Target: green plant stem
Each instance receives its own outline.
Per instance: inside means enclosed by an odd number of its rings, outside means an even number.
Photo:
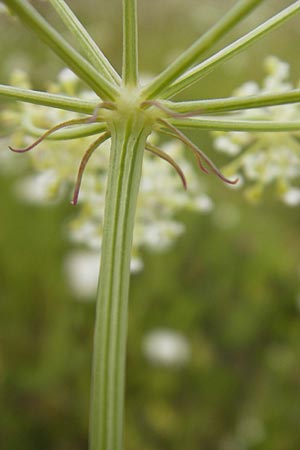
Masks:
[[[105,100],[112,100],[118,96],[118,89],[108,81],[85,59],[65,41],[59,33],[25,0],[3,0],[3,3],[23,21],[32,30],[56,53],[58,57],[62,59],[67,66],[71,69],[94,90],[95,93]]]
[[[20,88],[4,85],[0,85],[0,96],[8,100],[13,100],[45,106],[81,113],[91,115],[99,104],[99,100],[83,100],[78,98],[38,91]]]
[[[56,10],[65,24],[71,32],[78,42],[87,58],[96,69],[100,71],[105,77],[109,81],[119,85],[121,80],[118,74],[87,31],[73,12],[69,7],[64,0],[49,0],[52,5]]]
[[[184,89],[189,87],[214,69],[219,65],[230,59],[242,51],[243,51],[255,42],[288,20],[294,15],[300,11],[300,0],[299,0],[294,3],[257,27],[253,30],[207,59],[190,70],[183,75],[175,82],[170,86],[169,86],[159,95],[163,98],[169,98],[177,94]]]
[[[138,75],[138,43],[137,20],[137,0],[123,0],[123,76],[124,84],[134,87],[137,85]]]
[[[106,199],[100,274],[98,291],[96,320],[94,340],[94,356],[90,424],[90,450],[121,450],[123,446],[123,421],[126,343],[127,327],[127,311],[131,253],[134,219],[144,151],[147,136],[150,130],[139,117],[132,116],[112,123],[110,127],[112,142]]]
[[[191,113],[191,115],[198,115],[210,113],[225,112],[268,107],[272,106],[296,103],[300,103],[300,88],[286,92],[262,94],[242,97],[232,97],[216,99],[211,99],[195,101],[178,102],[166,101],[161,102],[162,106],[168,108],[174,113],[185,114]]]
[[[145,98],[150,99],[158,96],[174,81],[195,63],[197,63],[201,55],[206,51],[231,29],[264,0],[241,0],[231,9],[213,26],[190,47],[183,53],[166,69],[160,74],[145,88],[144,93]]]

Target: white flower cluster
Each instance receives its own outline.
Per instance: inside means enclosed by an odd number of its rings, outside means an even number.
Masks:
[[[139,250],[143,246],[156,250],[166,249],[184,230],[184,226],[174,217],[182,208],[206,212],[212,209],[212,201],[204,192],[199,182],[200,176],[184,158],[184,147],[180,144],[172,142],[163,145],[162,149],[174,158],[186,175],[189,190],[185,191],[174,168],[159,158],[145,151],[143,172],[138,204],[134,237],[132,271],[142,269]],[[61,141],[45,140],[36,148],[26,154],[36,173],[20,183],[18,190],[23,199],[34,202],[43,203],[59,199],[67,192],[71,197],[70,190],[74,185],[80,161],[87,147],[96,137]],[[98,148],[91,158],[84,173],[79,198],[78,213],[69,225],[71,239],[76,242],[85,244],[93,251],[101,249],[101,241],[104,207],[106,178],[109,160],[109,140]],[[74,113],[28,104],[19,104],[15,110],[10,109],[2,112],[2,119],[15,125],[15,131],[10,136],[10,144],[14,147],[21,147],[32,142],[34,138],[32,134],[40,135],[42,130],[46,130],[59,123],[74,118]],[[57,83],[47,88],[51,92],[72,95],[79,93],[81,98],[91,98],[91,92],[80,91],[79,81],[73,73],[66,69],[59,74]],[[18,72],[13,75],[13,85],[28,88],[30,83],[24,73]],[[20,155],[11,154],[10,159],[19,160]],[[151,136],[150,139],[157,140],[157,136]]]
[[[8,9],[7,9],[6,5],[4,5],[0,0],[0,14],[4,14],[2,13],[6,14],[8,13]]]
[[[145,356],[151,364],[161,366],[172,368],[180,367],[185,365],[189,362],[191,355],[191,349],[188,341],[184,335],[174,330],[168,329],[157,329],[146,334],[143,340],[142,349]]]
[[[285,203],[291,206],[300,204],[300,133],[280,132],[250,132],[216,132],[214,143],[216,149],[236,158],[225,169],[226,175],[237,173],[241,179],[249,180],[252,184],[245,192],[247,197],[253,201],[259,200],[265,187],[269,185],[275,186],[276,192]],[[274,56],[269,56],[265,61],[264,67],[266,74],[261,87],[255,82],[247,82],[234,92],[235,96],[247,96],[268,93],[276,93],[290,91],[293,87],[289,80],[289,65]],[[241,112],[239,117],[246,119],[291,121],[300,119],[300,104],[295,104],[284,105],[260,108]]]

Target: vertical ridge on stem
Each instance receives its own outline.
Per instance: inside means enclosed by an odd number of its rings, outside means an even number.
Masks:
[[[94,353],[90,429],[90,450],[121,450],[123,438],[123,421],[126,341],[127,329],[127,314],[131,251],[132,243],[134,219],[142,167],[143,154],[147,136],[150,131],[140,119],[132,117],[124,121],[115,123],[111,126],[112,142],[109,174],[107,188],[100,275],[98,290],[96,322],[94,340]]]

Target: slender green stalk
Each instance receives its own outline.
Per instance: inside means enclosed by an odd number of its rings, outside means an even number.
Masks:
[[[125,368],[126,341],[127,329],[127,310],[131,252],[133,229],[137,198],[141,174],[143,155],[147,136],[150,130],[138,117],[129,117],[111,124],[112,145],[106,199],[100,277],[98,291],[96,321],[94,341],[94,357],[90,424],[90,450],[122,450]]]
[[[164,98],[169,98],[198,81],[218,66],[247,48],[259,39],[285,22],[298,12],[300,12],[300,0],[299,0],[294,3],[277,14],[253,30],[204,61],[189,71],[170,86],[166,88],[163,92],[160,92],[160,96]]]
[[[136,86],[138,78],[138,44],[137,21],[137,0],[123,0],[123,75],[122,77],[125,85]]]
[[[51,107],[59,109],[91,115],[99,103],[97,100],[84,100],[74,97],[70,97],[63,95],[52,94],[50,93],[20,88],[4,85],[0,85],[0,96],[8,100],[15,100],[28,103]]]
[[[231,9],[213,26],[190,47],[183,53],[166,69],[153,80],[144,90],[144,96],[148,99],[160,96],[168,86],[194,64],[197,63],[201,55],[211,47],[257,6],[265,0],[241,0]]]
[[[300,103],[300,88],[286,92],[262,94],[244,97],[234,97],[193,101],[180,102],[164,101],[161,102],[162,106],[177,114],[183,114],[198,115],[210,113],[225,112],[259,108],[296,103]]]
[[[271,132],[300,131],[300,121],[262,121],[233,119],[213,118],[200,118],[179,119],[175,118],[169,119],[169,122],[177,127],[188,128],[195,128],[205,130],[228,131]]]
[[[64,0],[49,0],[52,5],[56,10],[65,24],[74,36],[80,45],[85,55],[90,62],[99,72],[103,74],[106,79],[111,82],[114,81],[118,86],[121,80],[120,77],[98,46],[73,12],[69,7]]]
[[[92,123],[78,126],[74,126],[70,129],[66,130],[60,130],[54,133],[47,137],[47,140],[69,140],[87,137],[90,136],[95,135],[107,130],[107,126],[106,123]],[[37,127],[31,122],[30,118],[26,118],[28,119],[23,121],[22,125],[25,131],[30,135],[34,137],[40,137],[45,131],[45,129]]]
[[[118,96],[118,90],[109,82],[86,60],[65,41],[62,37],[26,0],[3,0],[3,3],[7,5],[10,10],[20,17],[22,21],[34,31],[64,62],[71,69],[94,90],[94,92],[102,98],[112,100]]]

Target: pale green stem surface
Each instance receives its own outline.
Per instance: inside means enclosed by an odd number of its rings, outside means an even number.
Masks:
[[[122,77],[125,85],[134,87],[137,85],[138,75],[138,42],[137,19],[137,0],[123,0],[123,73]]]
[[[146,138],[150,131],[143,121],[136,117],[130,117],[116,122],[111,125],[112,144],[106,198],[100,274],[97,303],[96,322],[94,340],[94,356],[90,423],[90,450],[121,450],[123,446],[123,431],[125,368],[128,296],[130,272],[130,265],[134,220]]]
[[[174,81],[188,69],[199,60],[200,56],[211,47],[257,6],[265,0],[241,0],[231,9],[213,26],[190,47],[184,52],[166,69],[153,80],[144,90],[144,96],[148,99],[157,97]]]
[[[161,104],[175,113],[183,113],[200,114],[198,115],[209,113],[225,112],[268,107],[272,106],[296,103],[300,103],[300,88],[286,92],[262,94],[244,97],[234,97],[215,99],[211,99],[195,101],[178,102],[166,101],[162,101]]]
[[[27,103],[35,104],[80,113],[92,115],[99,102],[98,100],[89,101],[63,95],[52,94],[50,93],[20,88],[4,85],[0,85],[0,96],[8,100],[15,100]]]
[[[243,51],[259,39],[288,20],[294,15],[300,11],[300,0],[299,0],[294,3],[277,14],[253,30],[204,61],[186,73],[170,86],[160,93],[160,96],[164,98],[169,98],[177,94],[184,89],[189,87],[193,84],[198,81],[221,64]]]
[[[118,96],[118,91],[116,87],[109,82],[86,60],[64,40],[60,34],[25,0],[3,0],[3,3],[7,5],[9,9],[22,19],[23,22],[32,30],[55,52],[57,56],[61,58],[67,66],[92,88],[97,95],[106,100],[112,100]]]
[[[190,128],[206,130],[227,131],[272,132],[296,131],[300,132],[300,121],[263,121],[231,119],[215,118],[202,118],[177,119],[173,118],[167,120],[175,126],[181,128]]]
[[[66,3],[64,0],[49,0],[52,5],[56,10],[67,27],[71,32],[81,47],[85,55],[92,65],[109,81],[119,85],[121,81],[120,77],[112,66],[99,47],[95,42],[76,16]]]

